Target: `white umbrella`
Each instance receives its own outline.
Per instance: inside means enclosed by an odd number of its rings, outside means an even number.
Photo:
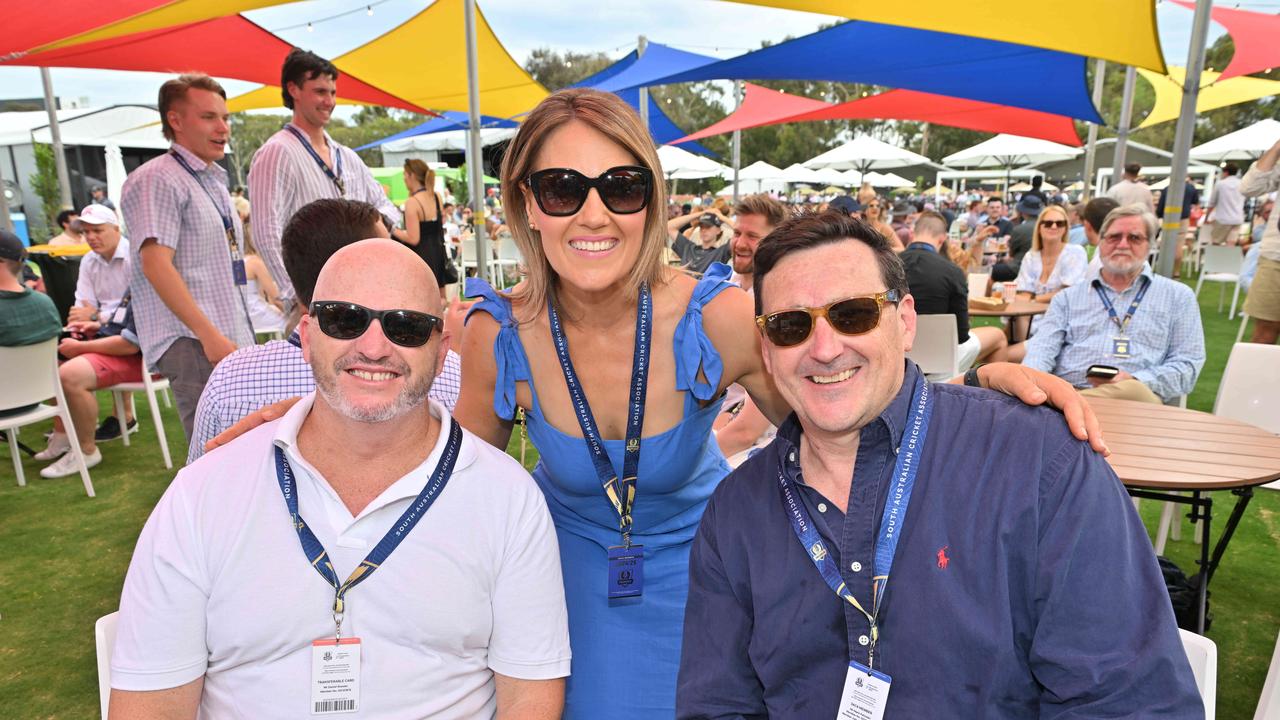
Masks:
[[[1000,134],[974,146],[943,158],[943,164],[958,167],[998,167],[1011,168],[1017,166],[1038,164],[1074,158],[1083,152],[1080,149],[1044,140],[1005,134]]]
[[[873,187],[902,188],[914,187],[916,184],[893,173],[887,173],[871,172],[866,175],[865,179],[872,184]]]
[[[843,180],[843,184],[852,187],[860,187],[866,178],[874,173],[863,173],[857,170],[850,169],[839,174]],[[819,172],[826,172],[835,173],[836,171],[827,169]]]
[[[785,171],[761,160],[738,170],[738,180],[740,188],[750,188],[752,192],[762,192],[781,189],[788,181]],[[723,177],[727,180],[733,181],[732,169],[727,169]]]
[[[827,184],[825,177],[822,173],[809,169],[798,163],[794,163],[783,170],[783,178],[789,183],[798,184],[819,185],[823,185]]]
[[[852,141],[816,156],[803,164],[807,167],[818,169],[823,168],[833,168],[839,170],[855,169],[863,173],[873,169],[889,169],[920,164],[932,164],[928,158],[865,135],[859,135]]]
[[[672,180],[685,179],[698,179],[721,176],[726,172],[731,173],[731,169],[710,159],[684,150],[675,146],[663,145],[658,148],[658,154],[665,177]]]
[[[1280,121],[1272,119],[1264,119],[1247,127],[1217,138],[1190,149],[1190,157],[1194,159],[1216,162],[1231,160],[1239,160],[1250,161],[1258,158],[1280,138]]]
[[[107,197],[118,203],[120,198],[127,173],[123,162],[121,148],[113,142],[105,146],[105,165],[106,169]],[[125,232],[122,215],[118,213],[121,223],[120,231]]]

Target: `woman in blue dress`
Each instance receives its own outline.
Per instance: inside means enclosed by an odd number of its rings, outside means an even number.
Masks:
[[[729,469],[710,432],[726,387],[736,381],[746,388],[766,416],[778,424],[789,411],[769,379],[760,356],[751,297],[727,283],[729,268],[715,265],[699,280],[663,264],[665,190],[656,150],[635,112],[613,94],[580,89],[557,92],[533,109],[508,147],[501,176],[508,224],[525,260],[526,276],[510,293],[498,293],[479,279],[468,284],[468,295],[482,297],[470,315],[463,341],[463,382],[455,414],[462,425],[497,447],[506,448],[519,413],[541,458],[533,475],[544,492],[558,532],[573,655],[564,718],[667,720],[673,717],[691,540],[711,492]],[[1083,436],[1082,404],[1065,382],[1015,366],[989,366],[984,378],[1033,403],[1046,400],[1037,384],[1074,415],[1073,427]]]

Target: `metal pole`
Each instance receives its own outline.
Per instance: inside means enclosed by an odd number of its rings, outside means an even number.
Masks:
[[[1131,123],[1133,98],[1136,82],[1136,68],[1132,66],[1127,66],[1126,71],[1121,112],[1114,151],[1113,164],[1112,183],[1116,182],[1122,175]]]
[[[73,208],[70,180],[63,148],[52,85],[51,76],[48,68],[40,67],[45,104],[49,119],[50,132],[58,179],[60,185],[61,199],[63,209],[69,209]]]
[[[1181,212],[1185,194],[1185,179],[1196,120],[1196,110],[1201,74],[1203,69],[1210,14],[1211,0],[1197,0],[1185,77],[1181,110],[1176,132],[1165,209],[1162,225],[1161,252],[1159,257],[1157,271],[1167,277],[1172,276],[1174,267],[1176,244],[1181,241],[1177,234],[1181,223]]]
[[[484,217],[483,150],[481,138],[480,102],[479,93],[476,6],[475,0],[464,0],[468,89],[469,126],[466,159],[469,176],[468,180],[473,208],[473,222],[475,229],[477,276],[483,279],[489,279],[489,270],[492,262]]]
[[[741,158],[741,130],[735,130],[732,135],[732,157],[733,179],[733,202],[736,207],[739,200],[739,174]],[[736,112],[741,105],[743,93],[743,86],[741,81],[734,81],[734,96],[735,102],[734,111]]]
[[[1094,171],[1096,154],[1096,144],[1099,126],[1095,123],[1089,123],[1087,146],[1083,176],[1084,191],[1082,197],[1086,203],[1092,196],[1092,176]],[[1106,65],[1106,60],[1097,59],[1095,63],[1095,69],[1092,102],[1100,110]]]
[[[647,133],[652,137],[649,122],[649,92],[647,87],[642,86],[639,91],[639,112],[642,123]],[[637,58],[642,57],[647,48],[647,38],[643,35],[638,36],[637,53]]]
[[[12,220],[4,191],[3,169],[0,165],[0,228],[12,233],[15,229]]]

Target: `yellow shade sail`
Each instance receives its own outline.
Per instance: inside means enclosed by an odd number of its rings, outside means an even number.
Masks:
[[[1218,82],[1219,73],[1206,70],[1201,73],[1201,85],[1197,99],[1197,112],[1202,113],[1211,110],[1280,94],[1280,82],[1247,76],[1231,78]],[[1167,76],[1141,69],[1137,70],[1155,89],[1155,105],[1140,125],[1139,129],[1178,119],[1181,109],[1183,83],[1185,79],[1185,68],[1170,65]]]
[[[1102,59],[1164,72],[1165,67],[1157,29],[1154,0],[1073,0],[1068,11],[1059,3],[1029,3],[1024,0],[986,0],[966,3],[953,0],[914,0],[894,3],[881,0],[734,0],[743,3],[787,9],[1014,43]]]
[[[463,0],[437,0],[432,5],[394,29],[362,46],[331,60],[338,69],[417,106],[439,111],[468,111],[464,7]],[[492,116],[511,117],[531,109],[549,93],[514,61],[496,37],[482,14],[477,8],[477,30],[481,113]],[[281,106],[278,87],[264,87],[231,99],[227,104],[232,111]],[[337,87],[341,98],[342,82],[340,77]]]

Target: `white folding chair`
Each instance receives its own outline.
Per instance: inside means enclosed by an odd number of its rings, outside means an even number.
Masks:
[[[1197,231],[1194,232],[1194,242],[1190,250],[1184,253],[1183,268],[1184,274],[1188,273],[1189,268],[1197,270],[1201,268],[1202,260],[1204,249],[1210,245],[1211,241],[1211,233],[1208,224],[1202,224]]]
[[[518,271],[519,266],[524,262],[512,235],[508,232],[504,232],[497,237],[498,255],[494,263],[494,277],[499,280],[501,284],[505,286],[505,279],[504,268],[510,268],[514,271]]]
[[[117,624],[119,612],[117,611],[101,617],[95,622],[95,641],[101,714],[102,720],[107,720],[111,688],[110,683],[110,661],[116,639]]]
[[[917,326],[912,348],[906,355],[931,379],[949,379],[959,374],[958,368],[959,354],[956,318],[954,314],[940,314],[936,315],[917,315]]]
[[[1200,275],[1195,289],[1197,298],[1205,282],[1215,282],[1221,284],[1220,298],[1218,311],[1221,312],[1228,284],[1234,286],[1234,290],[1229,319],[1234,319],[1240,291],[1240,274],[1243,263],[1243,255],[1238,248],[1229,246],[1210,246],[1205,248]]]
[[[1280,720],[1280,639],[1278,639],[1255,714],[1253,720]]]
[[[0,382],[0,411],[32,405],[36,407],[16,415],[0,418],[0,427],[6,434],[19,486],[25,486],[21,454],[17,439],[17,428],[55,417],[61,417],[71,450],[76,459],[85,490],[89,497],[96,496],[60,382],[57,360],[57,337],[41,343],[18,347],[0,347],[0,368],[4,369],[3,378]],[[56,406],[42,404],[51,398],[56,400]]]
[[[460,247],[460,262],[464,276],[466,268],[476,268],[477,242],[474,234],[462,236]]]
[[[1204,706],[1206,720],[1215,719],[1217,675],[1217,653],[1216,644],[1208,638],[1186,630],[1179,629],[1179,634],[1192,669]]]
[[[151,415],[161,449],[166,469],[172,469],[172,462],[162,418],[159,411],[157,395],[170,388],[169,380],[161,376],[153,376],[147,369],[145,357],[143,363],[142,381],[116,384],[102,389],[111,391],[113,397],[115,414],[122,430],[122,440],[125,447],[130,445],[125,418],[125,393],[146,392]]]

